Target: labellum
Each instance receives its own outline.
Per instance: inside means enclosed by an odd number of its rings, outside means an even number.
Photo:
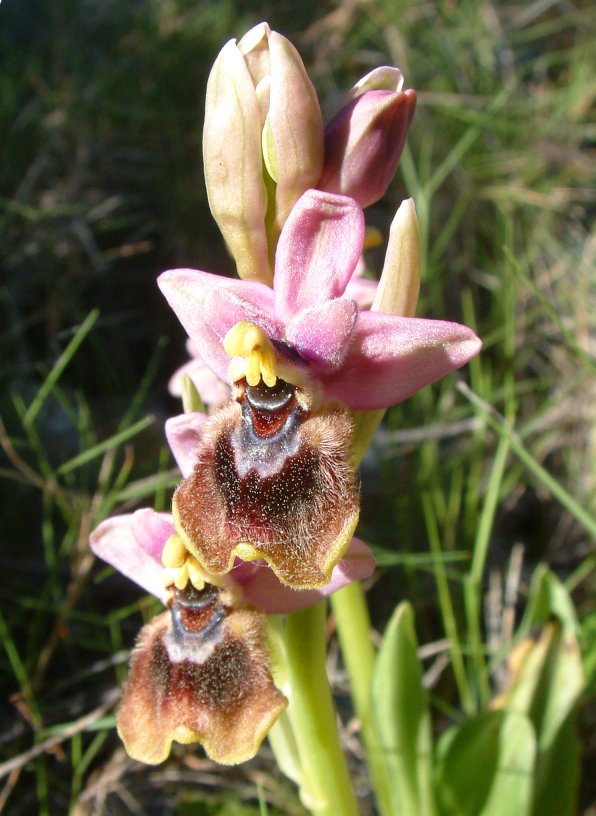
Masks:
[[[269,670],[269,659],[265,645],[265,615],[253,609],[236,609],[224,603],[223,596],[217,588],[209,585],[199,591],[190,583],[183,589],[174,589],[168,610],[143,627],[131,659],[129,678],[118,714],[118,731],[130,756],[145,763],[156,764],[165,760],[169,754],[172,742],[188,743],[201,742],[209,756],[220,764],[236,764],[252,758],[275,720],[288,704],[285,697],[275,688]]]
[[[358,493],[356,479],[350,460],[352,422],[349,412],[339,405],[315,407],[318,393],[308,385],[297,386],[274,375],[262,378],[258,375],[236,380],[236,399],[205,423],[194,471],[178,488],[174,496],[173,511],[176,527],[186,546],[208,572],[219,576],[232,569],[236,556],[246,561],[265,559],[282,582],[295,589],[316,589],[325,585],[350,542],[358,517]]]

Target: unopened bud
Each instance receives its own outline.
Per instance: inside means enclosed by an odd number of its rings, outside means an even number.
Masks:
[[[406,317],[414,317],[420,288],[420,249],[419,228],[413,199],[406,199],[399,207],[391,226],[387,250],[382,273],[372,305],[370,310]],[[357,466],[369,445],[384,414],[384,410],[355,412],[355,428],[352,442],[353,462]]]
[[[325,167],[317,187],[332,192],[337,192],[354,197],[363,208],[372,204],[384,194],[395,172],[415,109],[416,97],[414,90],[402,92],[404,79],[400,69],[389,66],[380,66],[361,78],[347,94],[346,103],[327,125],[325,131]]]
[[[260,111],[254,84],[244,58],[235,41],[231,40],[224,47],[217,58],[208,79],[203,137],[204,172],[210,208],[237,266],[239,277],[271,283],[272,279],[265,227],[265,217],[267,209],[267,195],[262,173]]]
[[[368,206],[383,196],[395,173],[415,109],[416,96],[414,91],[367,90],[348,103],[329,123],[325,130],[325,168],[317,186],[321,189],[354,197],[362,207]]]
[[[419,229],[414,202],[411,198],[403,201],[398,209],[391,225],[387,249],[383,269],[371,310],[407,317],[414,317],[420,288],[420,246]]]
[[[279,233],[294,203],[306,189],[315,186],[323,167],[323,124],[317,97],[298,52],[291,43],[263,22],[251,29],[237,44],[233,39],[224,46],[214,65],[208,82],[203,143],[205,174],[210,207],[236,263],[241,278],[272,282],[272,262]]]
[[[271,32],[269,39],[269,48],[271,72],[270,81],[269,113],[263,130],[263,153],[267,171],[275,183],[275,223],[278,234],[297,199],[309,188],[315,187],[323,169],[324,155],[324,134],[322,117],[316,92],[307,74],[299,54],[288,40],[276,32]]]

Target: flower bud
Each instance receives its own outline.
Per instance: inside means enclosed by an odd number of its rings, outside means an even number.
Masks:
[[[250,73],[235,41],[231,40],[224,47],[217,57],[208,80],[203,138],[204,171],[209,202],[212,213],[236,262],[239,277],[270,282],[272,275],[269,265],[268,250],[264,222],[267,206],[267,197],[262,172],[259,105]]]
[[[385,192],[396,170],[415,109],[416,95],[413,90],[401,91],[403,80],[400,70],[384,67],[372,72],[357,83],[350,94],[349,101],[328,124],[325,130],[325,167],[317,185],[319,189],[354,197],[363,208],[378,200]]]
[[[217,58],[208,80],[203,141],[204,170],[210,207],[236,263],[240,278],[272,283],[272,262],[279,233],[294,203],[303,192],[316,184],[323,168],[323,125],[317,97],[298,53],[288,40],[270,29],[265,22],[252,28],[237,44],[233,39],[227,43]]]
[[[402,90],[404,82],[403,74],[399,68],[392,66],[379,66],[358,80],[348,94],[348,99],[353,99],[364,94],[366,92],[374,90],[383,90],[392,91],[397,93]]]
[[[316,92],[307,74],[299,54],[288,40],[276,32],[271,32],[269,38],[270,69],[270,86],[269,109],[263,132],[263,154],[267,171],[275,183],[275,241],[297,199],[308,189],[315,186],[323,170],[324,154],[324,134],[322,117]]]
[[[414,317],[420,288],[420,244],[419,229],[414,202],[411,198],[403,201],[398,209],[391,225],[383,269],[375,297],[371,309],[404,317]]]

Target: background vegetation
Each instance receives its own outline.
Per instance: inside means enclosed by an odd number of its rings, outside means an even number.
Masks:
[[[545,560],[573,594],[580,620],[588,692],[579,712],[584,768],[596,759],[595,717],[589,706],[596,664],[594,593],[595,382],[594,311],[594,120],[589,118],[596,90],[591,3],[570,0],[522,2],[347,0],[244,2],[228,0],[4,0],[0,8],[0,230],[3,261],[0,289],[0,491],[0,632],[5,654],[0,667],[0,810],[8,814],[182,814],[303,813],[291,785],[279,777],[266,746],[255,761],[234,770],[218,769],[195,751],[180,748],[162,768],[143,768],[126,758],[113,729],[113,711],[135,633],[156,607],[132,585],[95,562],[87,548],[88,531],[111,511],[150,504],[164,510],[177,477],[163,439],[163,421],[180,408],[167,392],[168,376],[185,358],[183,332],[157,292],[154,279],[161,270],[181,265],[234,274],[206,203],[200,153],[202,102],[208,70],[223,42],[264,18],[298,45],[328,116],[354,81],[377,64],[397,64],[419,94],[419,106],[399,175],[383,202],[368,211],[368,220],[385,234],[400,199],[414,195],[423,232],[424,276],[418,314],[469,322],[486,342],[484,352],[470,367],[392,410],[364,462],[361,535],[378,550],[380,567],[369,593],[374,624],[382,630],[398,600],[412,601],[437,733],[500,687],[504,671],[497,659],[474,671],[474,656],[498,654],[523,608],[530,575]],[[346,740],[366,813],[370,806],[358,735],[345,695],[345,679],[332,637],[329,667],[336,681]],[[594,815],[594,778],[585,773],[577,813]],[[483,628],[474,632],[469,599],[484,602]],[[444,639],[458,643],[466,660],[459,673]],[[370,273],[380,269],[382,248],[369,252]]]

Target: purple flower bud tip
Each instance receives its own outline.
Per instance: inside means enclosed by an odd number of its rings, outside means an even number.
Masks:
[[[327,126],[325,132],[325,167],[318,184],[319,189],[351,196],[364,208],[378,200],[385,192],[396,170],[414,113],[416,102],[416,91],[396,92],[385,90],[371,90],[357,97],[340,110]]]

